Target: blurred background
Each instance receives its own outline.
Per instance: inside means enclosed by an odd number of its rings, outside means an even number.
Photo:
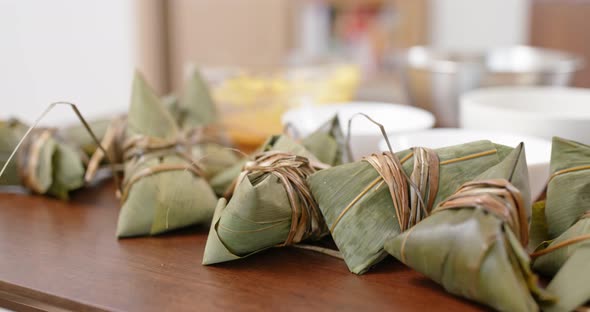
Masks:
[[[69,100],[78,103],[83,113],[89,117],[109,115],[127,110],[132,74],[135,68],[141,70],[159,94],[163,95],[180,89],[188,68],[194,65],[204,68],[246,68],[251,71],[265,71],[318,64],[347,64],[355,67],[341,67],[334,78],[346,87],[325,100],[347,100],[354,99],[406,103],[409,99],[402,85],[398,57],[410,47],[420,45],[465,52],[522,44],[558,49],[590,58],[590,44],[585,33],[590,27],[590,1],[576,0],[313,0],[116,0],[90,1],[62,0],[44,1],[22,0],[0,0],[0,118],[14,116],[30,121],[52,101]],[[575,71],[570,83],[576,86],[590,87],[590,69]],[[47,123],[72,122],[76,118],[67,112],[48,115]]]

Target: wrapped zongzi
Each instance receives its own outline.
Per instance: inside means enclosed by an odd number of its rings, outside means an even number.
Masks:
[[[552,151],[550,167],[551,173],[550,180],[547,187],[547,195],[545,212],[547,220],[549,238],[555,238],[561,234],[576,222],[585,212],[590,210],[590,146],[556,137],[552,141]]]
[[[430,208],[453,193],[458,187],[499,162],[511,149],[488,141],[479,141],[461,145],[433,150],[418,148],[393,154],[388,152],[380,155],[373,155],[360,161],[330,168],[312,175],[309,179],[310,187],[329,227],[332,236],[352,273],[361,274],[387,256],[383,246],[386,238],[399,233],[416,223],[429,214]]]
[[[157,234],[167,231],[195,224],[205,224],[211,221],[216,202],[216,196],[203,177],[203,171],[198,162],[193,159],[190,150],[193,142],[190,136],[179,130],[171,115],[163,106],[159,99],[147,85],[140,75],[136,74],[133,85],[131,103],[127,120],[126,138],[123,147],[125,166],[121,197],[122,203],[117,230],[117,237]]]
[[[530,261],[525,249],[528,239],[527,208],[530,204],[527,167],[522,144],[515,149],[500,163],[484,172],[472,181],[465,183],[452,195],[437,205],[430,216],[408,230],[388,240],[385,245],[385,249],[403,263],[441,284],[447,291],[482,303],[503,311],[539,311],[538,301],[549,301],[554,299],[537,285],[537,278],[530,269]]]
[[[339,165],[350,161],[346,148],[346,139],[342,131],[338,116],[334,116],[327,121],[312,133],[301,139],[301,145],[309,151],[320,161],[326,164],[333,166]]]
[[[285,152],[269,151],[258,154],[255,158],[244,165],[244,170],[238,179],[233,196],[226,206],[225,199],[221,199],[217,207],[206,245],[203,264],[211,264],[239,259],[275,246],[288,246],[307,240],[319,239],[328,233],[325,223],[306,183],[306,178],[317,170],[328,166],[317,161],[294,142],[282,141],[295,146],[290,147],[286,146],[283,150],[300,150],[300,154],[306,154],[307,157]]]
[[[58,132],[60,136],[64,137],[67,141],[72,143],[83,151],[87,157],[93,156],[97,149],[97,144],[89,134],[84,125],[78,124],[74,124],[63,128],[60,128]],[[111,123],[111,119],[107,118],[101,118],[87,122],[93,132],[97,137],[102,139],[105,135]]]
[[[193,158],[199,161],[205,178],[209,178],[236,163],[240,159],[231,147],[227,136],[218,119],[217,112],[206,85],[196,68],[185,84],[183,92],[179,98],[174,95],[164,96],[161,100],[163,106],[175,122],[179,129],[188,140]],[[110,154],[110,159],[118,163],[122,163],[124,138],[127,120],[127,116],[120,116],[109,121],[103,120],[96,120],[89,123],[91,127],[97,135],[102,138],[102,145]],[[87,134],[80,133],[84,128],[76,126],[67,128],[63,132],[73,139],[86,151],[93,153],[88,168],[86,179],[91,181],[99,165],[105,160],[101,150],[96,150],[96,145]]]
[[[280,151],[298,154],[303,151],[311,155],[320,162],[333,166],[346,162],[348,159],[345,152],[345,148],[344,137],[341,130],[338,118],[334,116],[315,131],[302,139],[300,144],[295,144],[294,140],[285,135],[280,135],[272,136],[263,144],[258,149],[254,154],[269,151]],[[210,180],[211,185],[218,195],[222,196],[227,194],[233,186],[232,184],[239,175],[242,170],[243,165],[247,162],[247,159],[243,159],[231,167],[219,173]]]
[[[546,311],[571,311],[582,305],[590,300],[590,286],[588,282],[590,278],[590,213],[586,213],[576,223],[557,238],[551,241],[548,241],[541,245],[533,255],[535,258],[533,268],[537,271],[549,276],[555,275],[546,289],[558,297],[558,301],[553,304],[548,304],[542,308]]]
[[[559,297],[555,304],[542,307],[547,311],[572,311],[590,300],[590,244],[590,186],[590,147],[580,143],[559,138],[554,138],[553,142],[551,162],[551,175],[548,185],[545,211],[547,227],[549,231],[549,237],[554,239],[545,242],[539,246],[533,256],[535,258],[533,268],[547,276],[554,276],[547,289]]]
[[[46,194],[67,200],[69,192],[83,186],[84,167],[82,162],[81,153],[77,148],[58,135],[56,129],[44,128],[34,128],[24,140],[17,153],[14,161],[7,164],[6,170],[0,180],[0,185],[20,185],[37,194]],[[8,158],[27,131],[28,126],[16,120],[0,121],[0,168],[4,166]]]
[[[197,69],[194,69],[189,79],[185,84],[184,90],[180,97],[176,108],[177,112],[178,124],[183,131],[188,133],[195,139],[195,143],[192,147],[191,151],[194,159],[199,159],[207,178],[211,178],[220,172],[230,167],[239,161],[239,158],[234,150],[230,148],[229,139],[221,124],[215,104],[212,99],[207,86]]]

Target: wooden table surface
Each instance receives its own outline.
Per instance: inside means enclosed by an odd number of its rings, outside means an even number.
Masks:
[[[0,306],[18,310],[50,309],[148,311],[285,310],[314,309],[318,311],[334,310],[457,311],[478,311],[483,307],[445,293],[441,287],[392,259],[388,259],[363,276],[352,275],[341,260],[308,251],[291,248],[272,249],[241,261],[206,267],[201,264],[208,228],[197,228],[157,237],[116,240],[115,230],[119,206],[110,183],[75,193],[70,203],[34,195],[0,194]]]

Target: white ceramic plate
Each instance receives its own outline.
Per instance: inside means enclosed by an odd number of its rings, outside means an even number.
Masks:
[[[590,89],[572,88],[538,87],[498,87],[475,90],[466,93],[461,97],[460,112],[460,123],[463,128],[485,130],[495,130],[526,134],[551,139],[554,135],[590,145]]]
[[[303,137],[311,133],[331,118],[337,114],[344,134],[347,133],[348,122],[352,116],[360,112],[365,114],[384,125],[387,133],[395,133],[432,128],[435,121],[432,114],[424,110],[406,105],[370,102],[348,102],[350,103],[332,104],[320,106],[304,107],[290,110],[283,115],[282,120],[283,125],[289,124],[295,131],[298,136]],[[351,147],[354,159],[359,159],[364,156],[378,151],[378,143],[383,137],[378,127],[362,116],[358,116],[353,119],[351,127]]]
[[[527,160],[532,198],[537,198],[541,193],[549,176],[549,167],[551,152],[551,142],[547,140],[539,138],[494,131],[484,131],[450,128],[440,128],[414,132],[410,133],[396,134],[389,135],[389,139],[394,151],[401,151],[412,147],[419,146],[433,148],[438,148],[466,143],[479,140],[489,140],[495,143],[514,147],[523,141],[525,145],[525,153]],[[382,140],[379,146],[382,151],[387,150],[386,142]]]

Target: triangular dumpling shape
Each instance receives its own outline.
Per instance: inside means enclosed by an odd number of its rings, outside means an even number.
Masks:
[[[502,311],[539,311],[537,301],[550,301],[555,299],[537,286],[537,278],[530,269],[530,261],[524,246],[528,239],[528,222],[522,219],[528,218],[529,196],[527,169],[523,145],[521,144],[499,164],[489,169],[461,188],[453,195],[438,205],[430,216],[407,231],[386,242],[385,249],[397,259],[440,284],[449,292],[483,303]]]
[[[191,225],[209,223],[213,214],[217,198],[208,184],[204,179],[199,168],[190,157],[184,146],[178,142],[179,132],[172,117],[140,75],[136,74],[133,85],[131,105],[128,117],[127,141],[147,142],[145,146],[135,146],[132,155],[126,155],[125,166],[125,177],[123,183],[123,202],[118,221],[117,236],[121,237],[157,234]],[[155,143],[156,147],[150,145]]]

